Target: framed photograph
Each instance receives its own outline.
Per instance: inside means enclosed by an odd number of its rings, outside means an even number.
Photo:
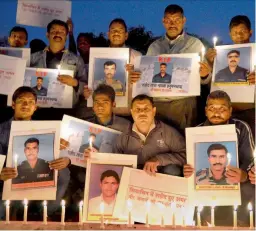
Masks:
[[[121,132],[102,126],[82,120],[70,116],[64,115],[61,125],[61,138],[69,142],[69,146],[64,149],[60,151],[60,156],[68,156],[71,160],[71,164],[82,167],[86,167],[86,162],[84,158],[84,152],[87,148],[91,147],[95,152],[106,153],[112,153],[113,145],[116,139],[121,133]]]
[[[0,88],[0,94],[7,95],[8,95],[11,99],[14,92],[18,87],[23,86],[23,83],[26,65],[26,60],[9,56],[4,55],[0,55],[0,83],[1,81]]]
[[[126,66],[129,62],[129,48],[91,48],[90,51],[89,74],[88,84],[89,88],[95,89],[101,84],[106,84],[112,86],[116,93],[116,99],[117,107],[128,107],[128,75],[126,70]],[[88,106],[91,107],[93,102],[91,96],[88,100]]]
[[[5,162],[6,156],[4,155],[0,155],[0,174],[2,170]]]
[[[173,225],[173,220],[172,213],[175,213],[175,225],[182,225],[184,221],[187,225],[192,224],[193,220],[194,206],[190,206],[188,190],[188,183],[186,178],[179,177],[162,174],[156,174],[156,176],[151,176],[142,170],[128,168],[124,167],[121,182],[119,188],[119,192],[117,196],[115,209],[114,212],[114,216],[122,217],[127,219],[130,210],[132,220],[135,222],[146,223],[146,217],[148,217],[148,223],[154,225],[160,225],[163,218],[165,225]],[[170,185],[175,185],[175,187],[170,187]]]
[[[196,54],[172,54],[174,55],[152,56],[142,56],[136,58],[135,68],[142,72],[140,80],[133,84],[133,97],[140,94],[146,94],[155,97],[185,96],[193,96],[200,95],[200,84],[199,63],[198,65],[199,56]]]
[[[241,203],[240,192],[240,184],[234,183],[224,175],[226,171],[230,166],[239,168],[237,145],[237,137],[235,125],[217,125],[215,126],[207,126],[192,128],[186,128],[187,163],[193,165],[196,173],[188,178],[189,194],[193,203],[196,205],[212,206],[213,204],[218,205],[232,205]]]
[[[40,107],[68,108],[72,108],[73,104],[73,88],[64,84],[60,83],[57,79],[59,73],[58,69],[44,69],[30,68],[26,68],[24,81],[23,85],[33,88],[37,95],[37,105]],[[60,73],[63,74],[69,75],[73,77],[74,72],[69,70],[60,70]],[[8,105],[11,106],[12,102],[11,97],[8,97]]]
[[[247,102],[251,103],[254,102],[255,86],[253,85],[249,85],[249,82],[247,81],[247,77],[250,73],[255,71],[255,63],[254,61],[256,57],[255,54],[255,44],[251,43],[247,44],[231,45],[220,46],[216,46],[217,54],[214,64],[211,91],[218,90],[218,89],[226,91],[230,96],[232,102],[239,102],[243,103]],[[237,94],[238,90],[241,94]]]
[[[25,197],[29,200],[56,200],[57,176],[57,171],[49,169],[49,162],[59,157],[60,135],[59,137],[60,121],[13,121],[12,123],[8,149],[7,162],[6,167],[13,167],[17,168],[18,174],[16,178],[5,181],[3,193],[3,199],[20,200],[24,200]]]
[[[30,59],[31,49],[29,48],[21,48],[5,47],[0,47],[0,53],[1,55],[5,55],[13,57],[25,59],[26,61],[26,66],[29,67],[30,65]]]
[[[117,203],[117,199],[119,192],[119,187],[123,172],[124,167],[137,168],[137,155],[110,154],[102,153],[96,153],[91,160],[87,163],[85,192],[84,203],[83,222],[90,223],[100,223],[102,214],[104,217],[104,222],[109,223],[127,223],[127,219],[121,218],[117,215],[118,216],[113,216],[114,209]]]

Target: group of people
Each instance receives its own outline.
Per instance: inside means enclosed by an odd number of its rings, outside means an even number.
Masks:
[[[141,72],[134,70],[134,58],[143,54],[130,48],[130,63],[126,65],[129,79],[128,95],[129,99],[129,108],[117,108],[115,102],[116,96],[115,89],[118,84],[105,78],[95,89],[88,88],[88,68],[91,40],[85,32],[78,35],[77,46],[80,56],[71,51],[76,47],[73,35],[73,26],[71,20],[65,22],[58,20],[53,20],[47,27],[46,35],[49,42],[48,46],[31,55],[31,67],[42,68],[55,68],[60,65],[62,70],[74,70],[74,77],[60,74],[57,79],[62,83],[73,88],[74,106],[72,110],[50,109],[37,109],[37,91],[43,93],[39,78],[37,87],[33,88],[22,86],[14,92],[12,99],[13,116],[0,124],[0,154],[7,154],[12,121],[30,121],[37,110],[48,114],[49,118],[55,119],[56,113],[62,118],[63,113],[122,132],[113,145],[112,153],[137,154],[138,168],[144,170],[153,177],[156,172],[183,177],[191,177],[195,173],[194,166],[186,161],[186,149],[184,133],[186,127],[193,127],[204,121],[198,126],[210,126],[228,124],[234,124],[237,131],[239,168],[235,165],[228,168],[214,168],[214,162],[210,165],[208,170],[196,174],[197,181],[210,181],[214,184],[220,181],[227,183],[241,183],[241,194],[242,202],[239,219],[240,225],[247,225],[246,208],[248,201],[255,203],[255,167],[248,168],[253,158],[255,130],[255,104],[234,104],[226,92],[220,90],[212,92],[206,97],[179,97],[153,98],[146,95],[138,95],[133,98],[131,97],[132,85],[140,79]],[[197,53],[201,52],[203,45],[200,40],[186,33],[184,29],[186,18],[182,8],[177,5],[168,5],[165,10],[162,21],[166,31],[165,35],[151,44],[146,55],[153,56],[164,54]],[[60,200],[65,197],[72,212],[77,206],[77,202],[83,199],[83,194],[85,183],[85,168],[72,165],[68,157],[63,157],[49,162],[49,168],[58,170],[58,180],[56,200],[51,202],[48,207],[49,219],[60,207]],[[249,43],[252,34],[251,23],[247,16],[239,15],[232,18],[229,26],[230,36],[234,44]],[[117,18],[110,22],[108,33],[109,47],[114,48],[126,47],[125,42],[128,37],[127,27],[123,19]],[[211,78],[216,49],[210,48],[206,53],[204,61],[200,62],[200,75],[202,88],[208,89]],[[14,27],[11,31],[8,39],[10,47],[25,47],[28,41],[28,33],[23,27]],[[18,173],[14,167],[4,167],[0,175],[0,186],[2,191],[4,181],[16,178]],[[165,63],[160,63],[160,73],[155,76],[153,80],[159,82],[164,76],[168,76]],[[231,224],[225,212],[225,207],[219,207],[220,211],[215,213],[227,217],[223,224]],[[89,147],[82,150],[86,159],[90,158],[92,153],[95,149]],[[251,84],[255,84],[255,72],[247,73],[247,81]],[[24,165],[31,170],[38,166],[28,158]],[[70,146],[68,141],[61,139],[60,151]],[[93,104],[92,110],[86,106],[86,100],[92,96]],[[223,147],[218,146],[212,148],[208,153],[210,159],[214,150],[223,150]],[[203,221],[209,222],[209,211],[205,209]],[[65,48],[67,36],[69,36],[69,49]],[[237,74],[233,72],[226,78],[232,78]],[[70,212],[70,219],[75,220],[74,213]],[[221,153],[226,160],[227,151]],[[112,74],[111,70],[106,70],[108,76]],[[222,221],[216,217],[216,225]],[[0,210],[3,209],[3,201],[1,201]],[[39,145],[35,139],[32,144]],[[105,64],[110,68],[113,64]],[[33,175],[33,170],[28,173]],[[0,212],[0,217],[5,213]],[[218,154],[214,154],[215,159]]]

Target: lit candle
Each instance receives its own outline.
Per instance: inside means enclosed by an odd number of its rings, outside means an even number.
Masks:
[[[165,206],[161,203],[159,201],[158,206],[160,208],[161,212],[160,211],[161,217],[161,223],[160,227],[165,227],[164,214],[164,208]]]
[[[213,38],[213,43],[215,49],[216,46],[216,42],[217,44],[218,39],[215,35]]]
[[[65,200],[62,200],[61,203],[62,208],[61,219],[61,225],[65,225]]]
[[[203,206],[201,205],[197,207],[197,226],[200,227],[201,227],[201,215],[200,214],[203,208]]]
[[[212,207],[211,205],[211,227],[214,227],[215,225],[215,217],[214,214],[215,216],[214,211],[214,206],[215,208],[214,204]]]
[[[47,201],[44,201],[43,204],[43,209],[44,207],[43,212],[43,224],[45,224],[46,226],[47,222]]]
[[[16,170],[17,172],[17,164],[18,156],[19,155],[15,154],[14,159],[14,167]]]
[[[201,62],[203,62],[205,54],[205,47],[202,47],[201,52]]]
[[[146,227],[149,227],[149,215],[150,211],[151,203],[149,200],[146,202]]]
[[[58,74],[59,76],[60,74],[60,67],[62,66],[58,65],[57,64]]]
[[[104,202],[101,202],[100,205],[101,221],[100,229],[105,229],[104,220]]]
[[[131,220],[131,215],[132,207],[132,203],[130,199],[127,200],[128,215],[128,227],[132,227]]]
[[[28,200],[26,199],[24,199],[24,215],[23,219],[24,217],[23,221],[26,225],[27,222],[27,218],[28,206]]]
[[[233,219],[233,228],[235,228],[236,230],[237,226],[237,209],[238,205],[236,205],[234,206]]]
[[[82,225],[83,223],[82,218],[83,214],[82,213],[83,205],[83,201],[80,201],[79,206],[79,224]]]
[[[250,229],[253,229],[253,211],[251,201],[248,205],[248,208],[250,212]]]
[[[186,225],[185,213],[185,209],[183,205],[182,210],[182,226],[185,227]]]
[[[171,216],[172,226],[174,226],[175,228],[176,224],[176,219],[175,214],[176,204],[177,203],[173,202],[171,204]]]
[[[92,137],[90,137],[89,140],[89,146],[92,151],[92,146],[93,148],[92,143]]]
[[[8,199],[6,202],[6,224],[10,224],[10,202]]]

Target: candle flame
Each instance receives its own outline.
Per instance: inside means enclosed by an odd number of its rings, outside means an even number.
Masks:
[[[127,207],[130,212],[131,212],[132,208],[132,202],[129,198],[127,201]]]
[[[252,206],[251,201],[248,205],[248,210],[252,211]]]
[[[83,201],[80,201],[79,206],[80,207],[84,206],[83,205]]]
[[[199,213],[200,212],[203,210],[203,206],[201,205],[199,205],[197,209]]]
[[[57,64],[57,68],[59,71],[61,66],[59,64],[58,66]]]
[[[27,206],[28,205],[28,201],[25,197],[24,201],[24,205]]]
[[[89,147],[92,148],[92,137],[90,137],[89,140]]]
[[[65,206],[65,200],[62,200],[61,203],[62,206]]]
[[[10,200],[6,200],[6,206],[9,206],[10,204]]]
[[[47,206],[47,202],[48,201],[44,200],[43,205],[46,206]]]
[[[234,210],[236,211],[238,207],[238,205],[236,203],[234,206]]]
[[[102,215],[104,212],[104,202],[101,202],[100,205],[100,211]]]
[[[215,36],[214,35],[213,40],[214,45],[216,45],[216,44],[218,40],[219,39]]]
[[[18,157],[18,155],[16,153],[14,156],[14,160],[17,161]]]

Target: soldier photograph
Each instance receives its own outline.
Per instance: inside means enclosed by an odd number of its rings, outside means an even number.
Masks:
[[[212,143],[208,146],[207,151],[207,153],[206,153],[209,167],[199,169],[196,173],[196,183],[197,187],[195,188],[199,189],[201,188],[197,186],[199,185],[233,185],[233,184],[226,176],[226,170],[231,164],[231,160],[232,156],[228,150],[227,145],[223,145],[222,143]],[[197,164],[200,160],[202,167],[202,161],[204,157],[201,156],[205,153],[195,153],[197,158],[196,160]],[[201,152],[202,149],[196,147],[197,151],[195,152]],[[233,159],[237,159],[235,158],[233,157]],[[235,160],[233,160],[234,164]],[[206,165],[205,161],[204,164]]]
[[[154,75],[152,81],[152,83],[171,83],[172,76],[171,75],[167,73],[167,63],[160,63],[160,71],[159,73]]]
[[[24,149],[25,161],[19,150],[14,150],[14,153],[18,155],[18,159],[22,159],[21,160],[17,167],[18,176],[12,180],[12,189],[31,188],[46,186],[54,186],[54,172],[49,166],[48,160],[43,159],[38,157],[44,157],[46,152],[51,155],[48,159],[53,159],[53,142],[54,136],[50,133],[51,137],[44,139],[43,147],[40,147],[40,142],[38,138],[34,137],[27,138],[27,136],[23,137],[28,139],[26,139],[24,143]],[[46,145],[51,146],[46,150],[42,150]],[[52,144],[45,142],[46,141],[51,140]],[[21,142],[16,142],[16,147],[19,143]],[[47,136],[49,134],[43,134]],[[43,184],[46,183],[48,184]]]
[[[47,88],[43,86],[43,81],[44,83],[43,77],[37,77],[37,81],[36,86],[32,87],[32,88],[36,93],[38,96],[47,96],[47,92],[48,90]]]

